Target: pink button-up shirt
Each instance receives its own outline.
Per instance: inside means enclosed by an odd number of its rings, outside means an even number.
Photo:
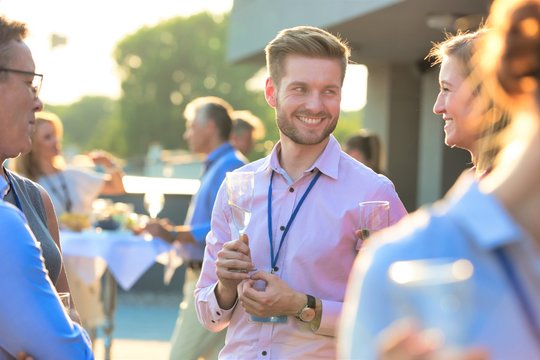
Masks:
[[[249,237],[252,260],[257,269],[269,271],[271,267],[271,258],[268,232],[267,205],[270,176],[273,170],[272,215],[274,251],[278,248],[282,233],[296,205],[306,190],[317,170],[323,173],[305,200],[284,241],[277,263],[278,270],[275,274],[279,276],[294,290],[315,296],[322,300],[322,317],[319,329],[314,333],[310,328],[310,324],[304,323],[293,317],[289,317],[287,322],[278,324],[249,322],[249,316],[239,304],[228,310],[220,309],[213,291],[218,280],[215,271],[215,263],[218,252],[225,242],[238,238],[231,230],[232,217],[224,185],[220,188],[212,215],[212,230],[208,235],[202,272],[195,291],[197,311],[200,321],[209,329],[216,332],[228,326],[226,343],[220,354],[220,359],[279,359],[336,358],[336,328],[342,308],[347,280],[357,254],[355,230],[359,229],[359,201],[386,200],[390,202],[390,223],[394,224],[405,215],[406,211],[397,194],[392,183],[385,177],[377,174],[342,152],[336,139],[332,135],[329,142],[315,164],[293,183],[278,162],[279,143],[268,157],[247,165],[239,170],[255,172],[255,186],[251,221],[246,231]]]

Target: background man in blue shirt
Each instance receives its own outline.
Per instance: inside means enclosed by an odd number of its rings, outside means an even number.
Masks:
[[[225,177],[226,172],[232,171],[245,164],[240,155],[228,142],[232,126],[231,114],[233,109],[226,101],[216,97],[202,97],[194,100],[187,105],[184,114],[186,121],[186,129],[184,136],[192,152],[207,155],[204,172],[201,179],[201,185],[199,190],[192,200],[186,218],[185,225],[173,226],[165,220],[151,223],[147,226],[147,231],[153,235],[171,242],[179,242],[181,246],[181,251],[188,267],[186,275],[183,295],[184,299],[180,306],[181,310],[171,340],[170,359],[196,359],[203,356],[207,359],[216,358],[219,351],[224,345],[225,332],[212,333],[203,328],[198,321],[194,305],[193,291],[201,269],[204,252],[206,235],[210,230],[211,213],[218,190]]]

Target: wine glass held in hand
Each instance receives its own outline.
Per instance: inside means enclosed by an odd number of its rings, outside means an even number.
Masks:
[[[472,318],[474,289],[473,282],[474,267],[470,261],[466,259],[438,258],[394,262],[389,268],[388,275],[390,282],[390,292],[395,310],[402,317],[413,319],[423,331],[429,331],[430,335],[444,341],[445,346],[456,350],[466,346],[470,335],[470,319]]]
[[[251,212],[253,199],[254,185],[254,172],[226,172],[226,187],[228,199],[228,205],[230,206],[234,224],[241,238],[243,236],[251,218]]]
[[[381,230],[389,226],[389,213],[390,205],[388,201],[366,201],[359,204],[360,213],[359,216],[360,222],[359,235],[359,239],[357,243],[356,250],[360,250],[363,244],[369,237],[373,233],[379,230]]]
[[[155,219],[158,215],[163,209],[165,200],[164,194],[161,192],[156,190],[152,190],[145,193],[144,198],[144,206],[151,218]]]

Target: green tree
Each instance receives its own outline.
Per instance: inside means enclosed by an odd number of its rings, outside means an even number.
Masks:
[[[146,153],[149,143],[159,142],[166,148],[186,147],[182,135],[185,129],[182,115],[185,105],[196,97],[213,95],[224,98],[236,109],[247,109],[264,119],[269,116],[262,92],[253,93],[247,90],[245,84],[261,66],[253,65],[230,65],[226,59],[226,37],[228,26],[228,15],[217,17],[207,13],[201,13],[187,18],[179,17],[161,23],[153,27],[145,27],[121,41],[116,48],[115,57],[123,77],[122,84],[123,95],[120,101],[120,115],[123,121],[122,134],[127,152],[134,154]]]
[[[124,144],[116,138],[121,123],[117,113],[117,106],[115,100],[106,97],[96,96],[91,97],[87,96],[72,104],[56,106],[50,105],[45,106],[45,110],[56,113],[62,120],[64,128],[64,136],[63,143],[69,146],[73,146],[77,148],[81,151],[87,151],[92,149],[99,148],[113,152],[125,153]]]

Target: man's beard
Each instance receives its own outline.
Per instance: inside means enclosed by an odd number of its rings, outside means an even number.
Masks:
[[[308,117],[324,117],[328,121],[332,121],[330,115],[326,112],[321,112],[317,114],[312,114],[308,112],[295,112],[292,114],[290,120],[280,109],[277,103],[276,120],[278,127],[282,133],[296,143],[303,145],[314,145],[322,143],[335,129],[337,125],[337,121],[334,122],[333,125],[325,129],[321,134],[317,136],[313,134],[302,134],[293,124],[294,119],[297,115]]]

